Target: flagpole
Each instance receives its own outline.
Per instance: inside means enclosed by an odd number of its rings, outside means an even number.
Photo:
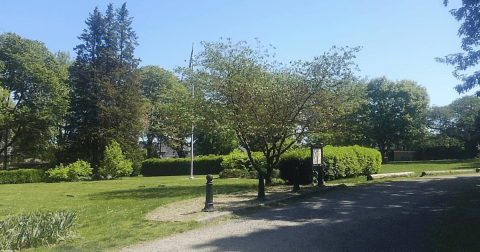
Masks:
[[[194,124],[192,120],[191,131],[191,162],[190,175],[190,179],[194,179],[193,173],[194,165]],[[193,65],[194,49],[194,45],[192,42],[192,48],[189,65],[189,67],[193,72]],[[194,99],[194,86],[192,82],[192,99]],[[192,107],[192,115],[194,115],[194,111]]]

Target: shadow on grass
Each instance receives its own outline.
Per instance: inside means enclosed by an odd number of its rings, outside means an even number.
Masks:
[[[166,186],[168,187],[148,188],[142,188],[125,190],[121,190],[102,192],[96,193],[89,195],[89,198],[93,200],[101,200],[124,199],[146,199],[169,198],[194,198],[206,195],[206,186]],[[245,190],[256,188],[251,185],[214,185],[214,194],[222,194]]]

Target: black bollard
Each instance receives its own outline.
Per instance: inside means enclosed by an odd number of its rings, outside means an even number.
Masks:
[[[297,191],[300,190],[299,181],[299,171],[298,167],[295,167],[294,176],[294,186],[293,191]]]
[[[264,176],[263,172],[258,172],[259,183],[258,194],[257,199],[260,200],[264,200],[266,198],[265,195],[265,185]]]
[[[213,212],[216,210],[213,205],[213,176],[210,174],[209,173],[206,177],[207,182],[206,183],[206,197],[205,206],[203,210],[201,211],[206,212]]]
[[[323,165],[320,165],[319,168],[319,177],[317,186],[320,186],[321,187],[325,185],[325,176],[323,168]]]

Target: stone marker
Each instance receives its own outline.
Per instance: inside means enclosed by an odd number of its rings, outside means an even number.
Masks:
[[[393,173],[377,174],[371,174],[367,176],[367,180],[369,181],[370,180],[386,178],[404,177],[406,177],[410,176],[415,175],[415,172],[401,172],[397,173]]]

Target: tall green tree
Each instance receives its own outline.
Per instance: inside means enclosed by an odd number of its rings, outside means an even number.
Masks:
[[[136,36],[130,27],[131,21],[126,10],[125,4],[114,13],[112,4],[109,4],[105,16],[101,14],[97,6],[85,22],[87,27],[79,37],[82,43],[74,48],[77,54],[74,64],[70,67],[69,72],[72,96],[69,120],[66,130],[65,150],[59,154],[71,162],[80,158],[89,162],[96,172],[100,166],[106,145],[113,140],[117,141],[125,152],[128,158],[133,160],[134,171],[138,172],[142,157],[138,141],[147,123],[146,117],[147,109],[146,101],[141,97],[141,79],[140,72],[136,68],[139,60],[133,56],[134,48],[128,47],[129,41],[136,41]]]
[[[150,108],[148,122],[148,127],[145,133],[147,154],[148,158],[156,157],[154,154],[154,142],[160,143],[164,143],[173,148],[179,152],[186,143],[186,136],[190,133],[192,117],[190,108],[191,98],[186,87],[182,85],[174,74],[160,67],[159,66],[145,66],[140,69],[142,82],[142,96],[149,100]]]
[[[426,115],[429,102],[428,94],[425,88],[413,81],[403,80],[395,82],[389,80],[385,77],[372,79],[367,85],[367,95],[368,103],[363,106],[363,119],[366,124],[364,128],[364,133],[372,139],[374,139],[383,157],[385,157],[388,150],[395,145],[403,144],[408,145],[421,138],[425,134],[426,122]]]
[[[454,139],[463,144],[464,149],[473,155],[477,153],[477,146],[480,142],[478,127],[479,123],[478,118],[480,111],[480,98],[473,95],[469,96],[465,96],[457,99],[447,106],[430,108],[429,117],[428,115],[429,121],[428,127],[437,135],[443,139]]]
[[[29,156],[38,157],[44,154],[48,146],[54,142],[58,127],[63,124],[64,116],[68,107],[68,93],[66,84],[67,74],[65,70],[43,43],[21,37],[13,33],[5,33],[0,36],[0,67],[1,99],[0,132],[0,142],[3,142],[0,153],[6,153],[7,147],[12,147],[17,153]]]
[[[368,103],[367,96],[367,84],[365,80],[360,81],[354,80],[343,88],[342,90],[338,90],[342,99],[342,107],[341,116],[336,120],[335,127],[331,127],[324,131],[313,135],[307,142],[320,143],[321,141],[324,145],[343,146],[347,146],[358,145],[371,147],[375,147],[375,141],[365,134],[365,133],[362,129],[368,126],[362,114],[362,108]]]
[[[257,40],[256,48],[251,47],[245,42],[233,43],[229,38],[227,43],[220,42],[202,43],[204,50],[196,56],[196,70],[183,69],[184,78],[186,82],[203,90],[211,105],[217,119],[235,131],[241,143],[245,148],[254,168],[261,174],[265,176],[267,184],[271,182],[270,176],[273,170],[278,164],[281,155],[296,143],[301,141],[309,134],[321,129],[331,123],[342,101],[334,93],[335,89],[344,84],[346,80],[353,78],[351,70],[351,60],[359,49],[344,50],[334,48],[331,53],[326,53],[309,62],[294,62],[290,68],[268,60],[269,55]],[[266,159],[266,167],[261,167],[259,163],[253,158],[251,142],[260,142],[260,148]],[[259,192],[260,198],[263,190],[260,183]]]
[[[466,52],[466,56],[462,53],[451,54],[446,56],[443,58],[435,58],[439,62],[455,66],[455,69],[452,74],[463,83],[457,85],[455,88],[459,93],[463,93],[472,89],[479,84],[480,76],[480,71],[474,71],[471,75],[460,73],[466,71],[470,68],[477,66],[480,60],[480,50],[476,50],[480,42],[480,14],[480,1],[462,0],[462,6],[458,9],[453,9],[449,12],[454,16],[457,21],[463,21],[458,31],[458,36],[462,38],[462,43],[461,48]],[[448,6],[448,0],[444,0],[444,5]],[[476,91],[477,96],[480,96],[480,91]]]
[[[226,155],[230,153],[234,150],[239,148],[239,141],[235,132],[236,131],[226,128],[220,128],[212,130],[208,130],[201,132],[197,132],[195,135],[195,155],[208,155],[212,154],[219,155]]]

